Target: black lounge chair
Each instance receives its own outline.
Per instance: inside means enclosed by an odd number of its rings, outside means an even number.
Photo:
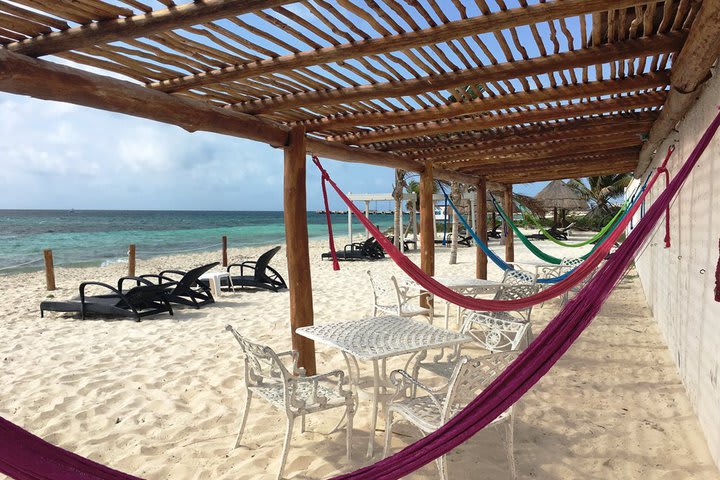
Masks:
[[[93,314],[117,317],[131,317],[138,321],[143,317],[165,312],[173,316],[173,311],[165,292],[171,286],[167,284],[159,285],[139,285],[123,293],[121,288],[115,288],[107,284],[99,282],[82,282],[79,288],[80,298],[63,301],[49,300],[41,302],[40,307],[41,318],[45,311],[68,312],[79,312],[83,321],[87,314]],[[99,286],[109,289],[113,293],[100,295],[86,296],[85,291],[87,286]]]
[[[199,279],[200,276],[219,264],[219,262],[215,262],[207,265],[200,266],[186,272],[177,270],[167,270],[163,271],[158,274],[147,274],[136,277],[124,277],[120,279],[118,285],[120,290],[125,281],[135,281],[138,285],[143,284],[149,286],[156,285],[163,286],[167,288],[166,296],[170,302],[199,308],[204,305],[215,301],[209,288],[209,284]],[[154,284],[152,280],[157,281]]]
[[[287,286],[282,276],[276,270],[269,266],[270,261],[282,247],[277,246],[261,255],[257,261],[247,261],[237,264],[232,264],[227,267],[227,271],[231,276],[232,286],[243,288],[247,287],[261,289],[270,290],[276,292],[281,289],[287,289]],[[240,276],[232,276],[231,268],[240,267]],[[249,270],[252,275],[247,275],[245,270]],[[229,289],[231,285],[221,284]]]
[[[410,245],[413,245],[413,249],[417,249],[417,242],[413,240],[403,240],[403,251],[407,251],[411,250]],[[388,236],[387,238],[391,243],[395,244],[394,236]],[[384,257],[384,252],[383,255]]]
[[[494,238],[499,239],[501,238],[501,234],[499,230],[501,225],[502,224],[497,224],[492,230],[488,230],[487,233],[487,237],[490,238]]]
[[[359,260],[375,260],[384,258],[385,254],[380,244],[379,245],[373,236],[362,242],[358,242],[345,245],[342,251],[338,251],[336,252],[338,260],[346,260],[350,261]],[[321,259],[332,259],[331,252],[321,254]]]

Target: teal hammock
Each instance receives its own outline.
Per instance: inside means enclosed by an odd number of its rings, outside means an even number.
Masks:
[[[502,208],[496,198],[491,194],[492,201],[496,209],[505,222],[510,226],[517,236],[528,249],[538,258],[546,262],[558,265],[561,263],[562,259],[555,257],[544,252],[525,236],[508,216]],[[616,215],[615,219],[607,224],[603,229],[605,232],[597,241],[592,250],[580,257],[583,261],[592,254],[605,240],[621,222],[631,207],[639,197],[639,195],[645,188],[647,184],[647,179],[643,186],[635,191],[626,208],[619,210],[623,214]]]
[[[630,198],[628,198],[612,219],[598,232],[590,238],[578,243],[570,243],[562,241],[556,238],[548,231],[544,228],[534,214],[520,204],[517,205],[525,218],[530,220],[547,239],[561,246],[572,248],[578,248],[589,244],[600,239],[607,233],[630,206]]]

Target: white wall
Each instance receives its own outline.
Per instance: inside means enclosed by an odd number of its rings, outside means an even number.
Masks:
[[[718,260],[718,244],[720,237],[720,132],[718,132],[677,197],[671,209],[671,248],[664,248],[664,218],[636,263],[648,303],[663,333],[706,437],[715,462],[720,465],[720,304],[714,300],[715,271]],[[720,71],[716,67],[713,78],[707,83],[697,103],[659,149],[651,167],[657,167],[664,157],[669,145],[676,141],[676,150],[668,165],[671,177],[688,156],[708,125],[718,112],[720,101]],[[658,195],[664,184],[662,177],[645,202],[649,206]]]

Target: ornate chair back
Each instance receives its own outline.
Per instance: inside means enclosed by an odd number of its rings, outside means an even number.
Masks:
[[[513,317],[509,313],[503,312],[488,313],[478,312],[471,312],[467,315],[463,327],[463,331],[470,334],[482,348],[491,352],[512,351],[519,350],[524,346],[523,342],[527,337],[527,333],[530,327],[530,323]]]

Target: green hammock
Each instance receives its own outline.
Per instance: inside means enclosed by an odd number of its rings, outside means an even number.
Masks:
[[[508,217],[506,213],[498,203],[493,195],[492,200],[497,210],[501,217],[512,229],[524,245],[538,258],[548,263],[560,265],[562,261],[562,259],[553,256],[546,253],[541,250],[521,232],[518,228]],[[594,252],[602,243],[600,240],[592,249],[593,250],[580,257],[583,261]]]
[[[525,218],[529,218],[531,222],[535,225],[546,238],[561,246],[575,248],[581,247],[589,244],[603,237],[607,232],[611,230],[617,221],[630,206],[629,197],[612,219],[598,232],[593,237],[578,243],[570,243],[564,242],[556,238],[540,224],[539,220],[528,210],[524,206],[517,204],[520,210],[523,214]]]

